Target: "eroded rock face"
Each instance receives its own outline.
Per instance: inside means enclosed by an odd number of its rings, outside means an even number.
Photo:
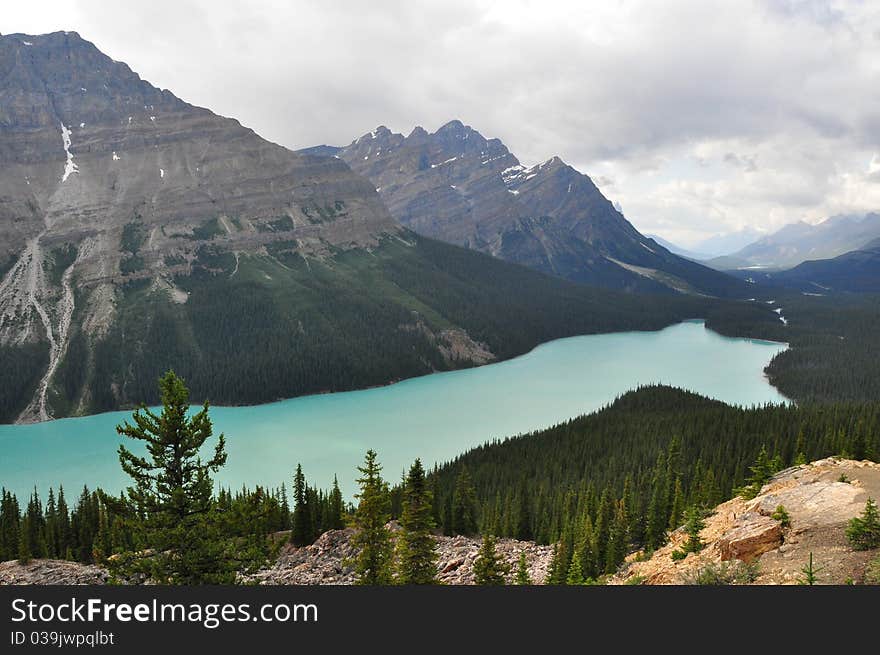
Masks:
[[[718,544],[722,561],[736,559],[749,563],[760,557],[763,553],[776,549],[782,544],[783,536],[780,523],[767,516],[756,513],[747,513],[739,521],[736,527],[726,533],[719,539]]]
[[[795,584],[802,576],[802,570],[812,552],[820,583],[842,584],[848,579],[859,581],[863,578],[866,565],[877,553],[852,550],[844,533],[849,520],[861,513],[868,497],[880,498],[880,463],[829,458],[785,470],[775,475],[754,499],[748,500],[738,497],[719,505],[705,523],[700,537],[706,545],[703,551],[689,555],[682,561],[672,561],[671,554],[688,538],[682,530],[671,533],[669,544],[656,551],[652,558],[644,562],[632,562],[618,573],[612,581],[622,583],[636,575],[648,584],[680,584],[692,578],[695,572],[704,567],[737,560],[755,564],[758,571],[757,584]],[[790,518],[790,527],[784,528],[771,516],[781,504]],[[840,481],[842,475],[848,482]]]
[[[241,258],[287,256],[322,258],[353,249],[369,249],[401,231],[370,183],[354,173],[339,159],[298,154],[264,139],[235,120],[192,105],[143,80],[124,63],[113,60],[73,31],[40,35],[0,34],[0,345],[28,348],[45,345],[50,355],[31,401],[16,412],[18,422],[44,421],[59,414],[50,404],[58,388],[54,375],[67,354],[69,343],[81,335],[91,345],[107,335],[119,318],[127,287],[162,289],[172,306],[185,303],[188,295],[176,286],[180,277],[233,275]],[[66,413],[87,412],[92,388],[83,387],[56,404]],[[126,387],[120,379],[100,381],[102,392]],[[216,263],[235,261],[228,271]],[[116,397],[120,404],[142,400]]]

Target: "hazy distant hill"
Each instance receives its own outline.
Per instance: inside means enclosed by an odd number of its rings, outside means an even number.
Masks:
[[[787,225],[778,231],[759,240],[727,256],[714,259],[707,263],[721,269],[756,267],[778,269],[790,268],[808,260],[827,259],[858,249],[874,239],[880,238],[880,213],[871,213],[864,215],[844,215],[832,217],[814,226],[803,221]]]

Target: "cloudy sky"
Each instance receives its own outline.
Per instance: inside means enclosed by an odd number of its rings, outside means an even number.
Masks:
[[[126,62],[146,79],[188,101],[237,118],[271,140],[295,148],[321,143],[343,144],[381,124],[406,134],[417,124],[431,130],[456,117],[488,136],[499,136],[526,165],[557,155],[589,175],[638,228],[692,247],[706,236],[749,228],[772,230],[797,219],[815,222],[832,214],[880,210],[880,3],[874,1],[764,0],[624,0],[599,2],[538,0],[261,1],[159,0],[137,3],[84,0],[5,2],[0,20],[0,33],[75,30],[112,57]]]

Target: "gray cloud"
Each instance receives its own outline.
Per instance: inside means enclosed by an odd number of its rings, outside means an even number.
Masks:
[[[464,0],[391,1],[374,3],[265,0],[238,5],[200,0],[160,0],[134,4],[79,0],[62,4],[34,1],[4,7],[3,32],[74,29],[113,57],[127,62],[146,79],[194,103],[237,118],[273,141],[295,148],[321,143],[343,144],[381,123],[405,133],[417,124],[431,130],[456,117],[503,141],[528,164],[557,154],[603,181],[600,185],[628,208],[628,216],[639,228],[686,241],[751,225],[773,228],[785,222],[877,208],[878,198],[866,164],[880,148],[880,85],[876,84],[880,14],[874,3],[779,0],[722,1],[630,0],[614,3]]]

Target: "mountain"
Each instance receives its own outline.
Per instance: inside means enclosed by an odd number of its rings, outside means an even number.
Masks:
[[[675,244],[657,235],[651,234],[646,234],[645,236],[654,241],[674,254],[679,255],[687,259],[698,261],[711,258],[709,255],[686,249]]]
[[[156,402],[156,378],[170,367],[187,380],[194,400],[233,404],[263,402],[302,394],[358,388],[522,354],[542,341],[571,334],[619,329],[654,329],[694,313],[693,306],[635,298],[576,285],[414,234],[393,219],[372,184],[334,157],[295,153],[267,141],[237,121],[188,104],[169,91],[156,88],[73,32],[0,35],[0,362],[0,421],[32,421]]]
[[[771,273],[771,279],[786,286],[798,288],[808,293],[835,291],[874,293],[880,292],[880,238],[860,249],[852,251],[831,259],[806,261],[791,269],[776,273]]]
[[[556,157],[531,167],[524,167],[499,139],[487,139],[471,127],[455,119],[431,134],[418,126],[406,137],[381,126],[334,153],[359,173],[371,180],[394,216],[406,226],[424,235],[476,250],[570,280],[630,291],[742,296],[746,291],[740,282],[677,255],[639,233],[601,193],[589,178]]]
[[[717,258],[707,263],[717,268],[725,269],[742,268],[758,268],[781,269],[790,268],[808,260],[829,259],[860,248],[872,240],[880,237],[880,213],[869,213],[864,215],[843,215],[831,217],[815,225],[801,221],[787,225],[770,235],[764,237],[726,257]]]
[[[755,229],[749,228],[744,228],[738,231],[711,236],[700,241],[693,246],[693,250],[708,255],[703,259],[726,255],[737,251],[765,236],[765,233]]]

